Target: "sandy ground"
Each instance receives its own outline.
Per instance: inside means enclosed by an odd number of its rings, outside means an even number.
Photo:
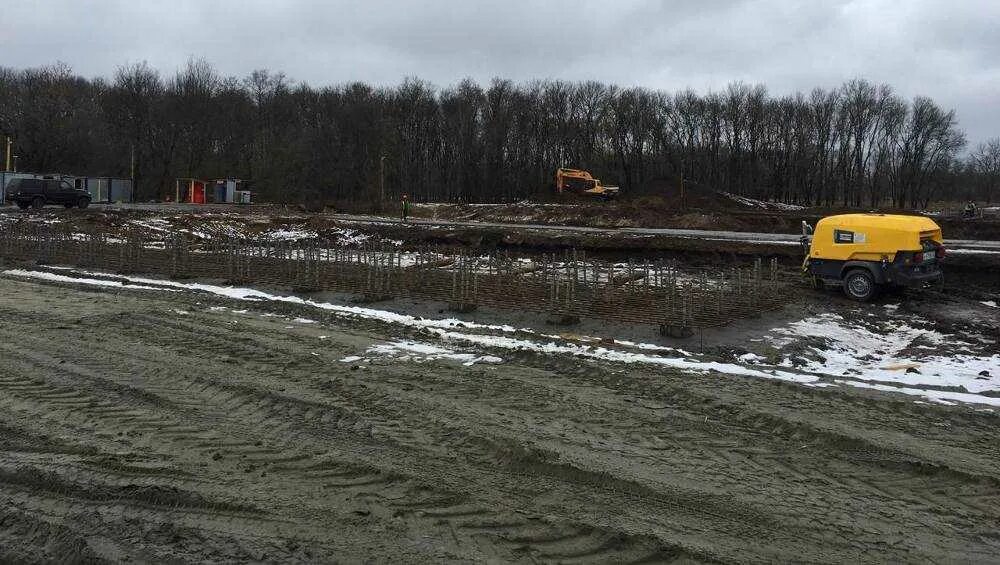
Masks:
[[[104,288],[31,281],[5,276],[0,286],[0,561],[271,562],[784,562],[989,562],[1000,553],[1000,449],[995,438],[999,417],[976,406],[917,404],[910,398],[850,387],[818,388],[776,380],[698,373],[523,351],[465,350],[450,358],[427,349],[401,350],[399,344],[426,341],[428,336],[403,325],[349,318],[290,303],[236,301],[203,293]]]

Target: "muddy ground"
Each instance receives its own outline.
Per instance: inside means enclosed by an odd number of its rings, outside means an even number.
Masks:
[[[683,202],[675,197],[646,196],[609,202],[593,201],[572,196],[557,198],[545,203],[525,202],[502,204],[418,204],[413,207],[414,216],[429,219],[531,224],[568,225],[601,228],[666,228],[739,231],[766,233],[799,233],[802,220],[812,225],[826,215],[864,211],[878,211],[886,213],[919,214],[915,211],[884,208],[875,210],[871,208],[853,209],[830,207],[806,207],[746,199],[713,192],[705,195],[691,195]],[[948,238],[1000,240],[1000,206],[984,206],[980,218],[963,219],[960,205],[936,205],[926,213],[940,225]]]
[[[136,204],[84,210],[65,210],[50,207],[41,212],[23,212],[11,207],[0,208],[0,224],[21,222],[72,225],[75,229],[119,233],[126,228],[140,228],[152,235],[169,230],[200,238],[217,233],[267,239],[279,232],[351,245],[389,243],[407,250],[438,248],[485,253],[501,251],[528,256],[577,250],[607,260],[673,260],[690,266],[709,267],[752,263],[755,258],[774,259],[793,270],[801,264],[803,252],[798,243],[785,241],[744,241],[736,239],[704,239],[677,235],[633,233],[622,231],[594,232],[544,229],[552,218],[531,216],[537,227],[515,227],[498,224],[444,225],[399,222],[397,218],[380,219],[369,216],[344,216],[327,213],[309,213],[287,207],[257,206],[251,207]],[[977,253],[959,249],[949,254],[947,264],[950,272],[982,280],[989,286],[1000,287],[1000,277],[985,275],[1000,268],[1000,252],[993,250]],[[796,233],[801,221],[794,211],[738,211],[711,218],[752,218],[753,223],[735,225],[761,233]],[[945,227],[946,238],[958,238],[960,234],[983,240],[1000,239],[1000,227],[993,234],[991,220],[969,223],[967,229],[954,233]],[[719,231],[730,225],[713,221],[706,223],[682,221],[678,226]],[[599,218],[588,207],[581,207],[572,213],[581,220]],[[460,206],[425,207],[424,212],[434,209],[450,210],[446,215],[453,218]],[[479,218],[502,222],[519,218],[509,216]],[[540,213],[551,209],[534,203],[530,209]],[[475,209],[492,209],[492,205],[476,205]],[[568,209],[561,205],[558,213],[565,214]]]
[[[0,287],[0,561],[275,562],[765,562],[990,562],[1000,553],[1000,452],[997,415],[974,406],[917,404],[909,398],[847,387],[824,388],[714,373],[702,374],[523,351],[475,351],[503,357],[500,363],[390,356],[357,361],[369,348],[416,337],[413,329],[372,320],[346,318],[291,304],[235,301],[202,293],[112,289],[36,282],[3,276]]]

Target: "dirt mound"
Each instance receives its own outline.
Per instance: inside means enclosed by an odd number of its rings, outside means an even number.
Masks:
[[[544,195],[540,200],[493,204],[422,204],[415,206],[414,216],[435,219],[511,223],[565,225],[608,228],[619,227],[664,227],[724,229],[743,228],[742,222],[727,216],[764,214],[786,211],[781,205],[738,197],[693,183],[685,183],[683,190],[675,179],[658,178],[642,184],[634,193],[624,192],[617,200],[605,201],[573,194]]]
[[[689,181],[685,182],[682,189],[680,183],[675,179],[666,179],[660,178],[645,183],[636,191],[643,196],[637,196],[628,200],[633,207],[638,207],[661,211],[695,210],[706,211],[749,211],[755,208],[743,202],[737,201],[726,194]]]

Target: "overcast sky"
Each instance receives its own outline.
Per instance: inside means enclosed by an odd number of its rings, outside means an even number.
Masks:
[[[283,71],[292,79],[318,85],[358,80],[391,85],[410,75],[446,87],[467,76],[484,83],[494,76],[523,80],[538,78],[587,79],[672,90],[690,87],[702,92],[722,89],[732,80],[766,84],[774,95],[837,85],[854,76],[891,84],[902,96],[926,95],[955,110],[972,144],[1000,134],[1000,0],[699,0],[691,1],[643,0],[326,0],[1,0],[0,5],[0,66],[27,67],[63,61],[85,76],[110,76],[118,65],[145,60],[168,76],[192,57],[204,57],[226,75],[244,76],[257,67]]]

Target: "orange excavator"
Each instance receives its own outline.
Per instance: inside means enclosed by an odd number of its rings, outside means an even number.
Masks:
[[[581,170],[565,168],[558,168],[556,175],[556,190],[558,194],[568,192],[609,200],[614,198],[618,195],[620,188],[616,186],[604,186],[599,179],[594,179],[589,172]]]

